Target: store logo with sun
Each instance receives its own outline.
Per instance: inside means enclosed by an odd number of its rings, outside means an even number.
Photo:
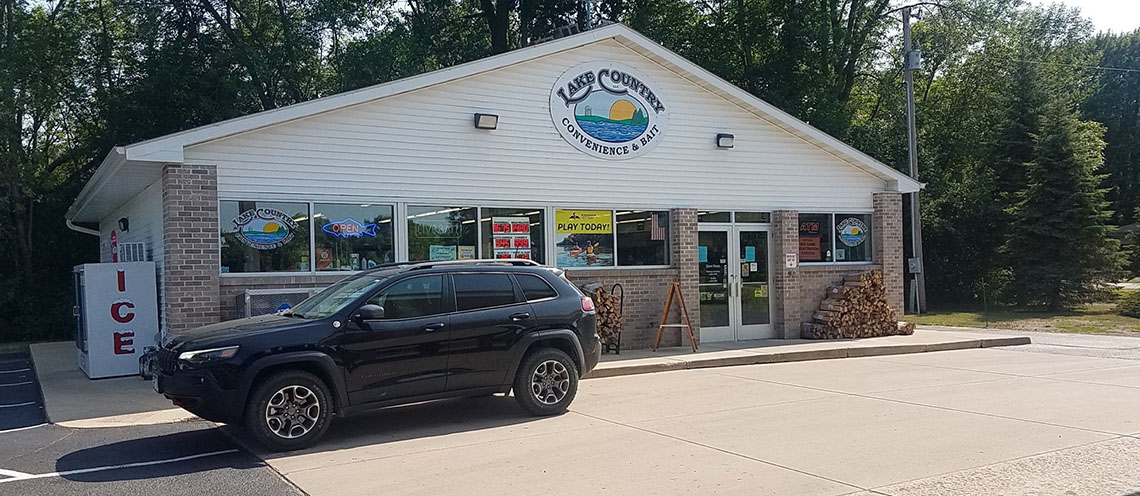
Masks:
[[[555,126],[561,136],[574,147],[592,156],[616,160],[632,158],[648,152],[659,142],[668,125],[668,108],[662,100],[655,84],[645,75],[628,66],[610,62],[588,62],[576,66],[562,75],[553,87],[550,98],[550,113]]]
[[[278,248],[285,245],[293,239],[295,230],[299,227],[296,221],[288,215],[278,210],[266,208],[258,208],[245,211],[231,220],[236,230],[236,237],[240,242],[257,250],[268,250]]]

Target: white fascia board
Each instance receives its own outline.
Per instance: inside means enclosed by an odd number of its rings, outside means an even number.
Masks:
[[[125,147],[121,146],[115,146],[109,152],[95,172],[82,189],[65,214],[65,219],[74,219],[89,202],[92,197],[120,170],[126,161]]]

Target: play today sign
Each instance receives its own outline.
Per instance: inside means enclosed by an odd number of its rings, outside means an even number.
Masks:
[[[612,230],[612,211],[606,210],[556,210],[556,233],[561,234],[610,234]]]

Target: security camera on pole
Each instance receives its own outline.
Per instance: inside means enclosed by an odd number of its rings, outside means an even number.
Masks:
[[[921,51],[912,49],[912,42],[910,21],[912,6],[902,7],[904,62],[904,75],[906,88],[909,165],[909,175],[918,181],[917,144],[913,71],[921,68]],[[908,262],[908,270],[914,277],[915,298],[913,302],[915,312],[921,314],[927,311],[923,268],[920,205],[920,193],[917,191],[912,194],[910,205],[912,230],[912,257]]]

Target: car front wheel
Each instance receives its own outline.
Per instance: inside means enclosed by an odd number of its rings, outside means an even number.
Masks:
[[[570,356],[556,348],[544,348],[526,356],[520,365],[512,388],[520,406],[535,416],[555,415],[565,412],[576,394],[579,379],[577,366]]]
[[[286,451],[306,448],[316,443],[328,427],[331,415],[332,402],[328,388],[321,379],[312,374],[301,371],[287,371],[272,375],[255,387],[249,398],[245,416],[245,428],[260,444],[274,451]]]

